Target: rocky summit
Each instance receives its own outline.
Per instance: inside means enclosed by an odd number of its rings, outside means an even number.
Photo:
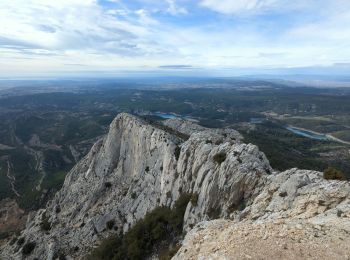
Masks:
[[[81,259],[105,238],[116,233],[125,233],[139,220],[158,206],[172,207],[182,194],[191,194],[195,198],[188,202],[184,218],[184,230],[187,234],[173,259],[350,259],[350,184],[346,181],[324,180],[320,172],[293,169],[282,172],[274,171],[263,153],[254,145],[244,143],[241,135],[233,129],[209,129],[181,119],[172,119],[159,123],[151,123],[122,112],[111,123],[109,133],[95,144],[90,151],[68,174],[62,188],[44,208],[29,216],[26,227],[17,238],[1,248],[0,259],[55,259],[63,255],[67,259]],[[24,254],[24,245],[31,247],[30,254]],[[113,223],[113,228],[108,228],[108,223]]]

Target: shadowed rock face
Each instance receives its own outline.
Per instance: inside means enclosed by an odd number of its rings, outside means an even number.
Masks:
[[[112,122],[108,135],[94,145],[88,155],[79,162],[67,176],[63,187],[48,204],[46,208],[39,211],[28,220],[27,226],[21,235],[27,241],[36,242],[36,246],[28,259],[52,259],[59,253],[78,259],[84,256],[97,243],[110,234],[127,231],[136,221],[144,217],[146,213],[158,206],[172,206],[182,193],[192,193],[196,198],[196,203],[188,203],[184,219],[185,229],[189,230],[200,221],[220,218],[243,219],[263,219],[285,213],[286,217],[303,214],[297,212],[299,198],[306,199],[310,187],[314,191],[315,201],[322,195],[318,188],[326,185],[317,172],[299,170],[295,169],[278,174],[273,172],[264,154],[260,152],[256,146],[242,143],[238,132],[228,129],[207,129],[182,120],[170,120],[165,123],[166,127],[161,129],[123,112]],[[0,253],[5,259],[22,259],[21,248],[17,245],[7,245]],[[332,203],[325,203],[325,211],[337,208],[340,201],[335,198]],[[42,226],[43,218],[52,225],[50,230],[43,230]],[[115,226],[111,231],[105,225],[110,220],[114,220]],[[191,137],[185,141],[181,139],[182,135],[177,135],[173,133],[180,132]],[[338,188],[338,182],[333,185],[334,193]],[[349,197],[349,193],[345,193],[339,197]],[[176,131],[165,131],[170,128]],[[319,208],[314,210],[318,214]]]

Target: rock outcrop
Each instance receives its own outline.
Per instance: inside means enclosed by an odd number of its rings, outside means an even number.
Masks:
[[[62,188],[48,204],[46,208],[39,211],[28,219],[27,226],[20,236],[27,243],[35,243],[34,250],[25,258],[54,259],[60,255],[65,255],[67,259],[80,259],[105,237],[115,232],[125,232],[138,220],[143,218],[145,214],[158,206],[172,206],[182,193],[191,193],[195,199],[188,203],[184,219],[185,230],[189,231],[199,222],[213,219],[224,218],[242,222],[249,221],[256,223],[286,219],[312,219],[317,222],[341,222],[348,226],[349,214],[349,182],[324,181],[318,172],[293,169],[282,173],[274,172],[264,154],[255,145],[243,143],[239,133],[231,129],[209,129],[181,120],[168,120],[162,125],[153,125],[131,115],[122,113],[112,122],[107,136],[96,143],[88,154],[68,174]],[[23,259],[22,246],[15,242],[3,248],[0,256],[6,259]],[[194,256],[186,254],[191,251],[187,247],[193,243],[191,235],[200,230],[202,226],[196,226],[185,240],[184,246],[177,255],[176,259],[184,259]],[[114,226],[112,230],[106,226],[112,219]]]
[[[292,169],[284,172],[267,176],[265,184],[253,202],[242,211],[237,214],[237,218],[233,221],[227,220],[208,221],[200,223],[188,233],[181,248],[174,259],[254,259],[350,259],[350,183],[345,181],[330,181],[324,180],[319,172]]]
[[[294,260],[349,260],[350,244],[349,233],[337,226],[331,226],[315,225],[305,220],[291,221],[287,219],[283,219],[274,221],[245,221],[237,223],[227,220],[215,220],[202,222],[189,232],[184,241],[182,246],[172,260],[217,259],[235,259],[239,260],[254,259],[269,260],[273,259]]]

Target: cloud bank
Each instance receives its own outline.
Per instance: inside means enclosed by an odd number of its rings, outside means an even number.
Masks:
[[[0,31],[0,70],[2,75],[74,71],[101,71],[169,69],[177,70],[182,69],[203,68],[216,71],[222,68],[280,68],[314,66],[325,66],[335,64],[345,64],[350,62],[350,2],[345,0],[297,0],[293,1],[281,0],[166,0],[162,1],[150,0],[65,0],[55,1],[33,0],[0,0],[0,9],[1,24]]]

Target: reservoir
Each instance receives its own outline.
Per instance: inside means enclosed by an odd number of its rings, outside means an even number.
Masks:
[[[316,140],[329,140],[329,138],[324,134],[318,134],[310,131],[304,130],[299,129],[294,127],[288,126],[287,125],[286,129],[300,136],[301,136]]]
[[[156,116],[157,116],[163,119],[182,119],[194,121],[198,121],[196,119],[190,116],[184,116],[172,113],[155,112],[150,114]]]
[[[174,114],[173,114],[158,112],[154,112],[156,113],[152,113],[152,115],[160,117],[164,119],[169,119],[180,118],[182,117]]]

